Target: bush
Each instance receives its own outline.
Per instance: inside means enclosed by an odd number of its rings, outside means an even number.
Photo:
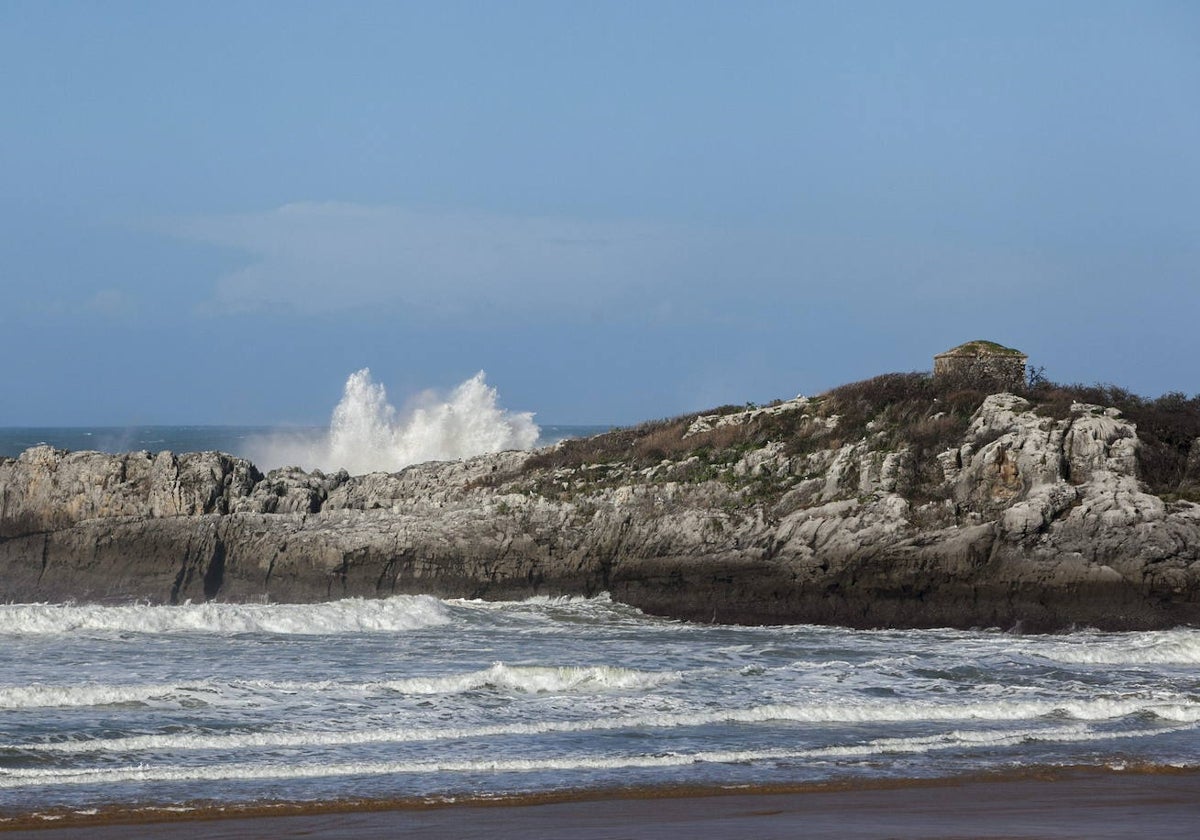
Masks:
[[[534,455],[526,463],[524,471],[576,470],[584,465],[621,464],[632,471],[696,455],[702,465],[685,472],[697,480],[713,475],[713,468],[736,461],[744,452],[778,441],[789,455],[799,455],[871,437],[874,447],[911,450],[918,485],[911,489],[917,494],[931,492],[943,479],[937,455],[959,444],[970,420],[990,392],[977,384],[913,372],[887,374],[837,387],[813,400],[808,411],[792,411],[760,416],[744,423],[725,425],[685,438],[686,431],[701,414],[728,414],[746,410],[744,406],[724,406],[717,410],[657,420],[585,439],[568,440],[553,449]],[[1040,415],[1068,419],[1072,402],[1084,402],[1117,408],[1139,428],[1139,472],[1151,491],[1166,498],[1195,498],[1200,502],[1200,396],[1171,393],[1150,401],[1114,385],[1060,385],[1038,376],[1021,393]],[[835,415],[840,419],[830,430],[812,417],[827,419]]]

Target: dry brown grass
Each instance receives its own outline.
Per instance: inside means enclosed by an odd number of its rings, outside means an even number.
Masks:
[[[731,463],[746,452],[772,442],[782,442],[788,454],[798,455],[871,437],[874,446],[890,449],[910,448],[918,478],[917,493],[929,491],[942,480],[936,455],[960,444],[969,421],[989,391],[916,372],[887,374],[835,388],[813,401],[809,409],[761,416],[743,424],[730,424],[684,438],[686,431],[701,413],[652,421],[590,438],[566,441],[555,449],[532,456],[524,471],[575,470],[585,465],[618,464],[633,470],[696,456],[704,466],[693,470],[697,476],[711,476],[711,467]],[[1112,385],[1058,385],[1038,377],[1035,386],[1021,391],[1040,413],[1059,418],[1069,417],[1070,404],[1077,401],[1116,407],[1138,426],[1140,471],[1151,491],[1167,498],[1200,499],[1200,398],[1174,393],[1151,400]],[[813,421],[808,411],[820,418],[840,417],[832,431]],[[725,406],[702,414],[725,414],[745,410],[745,406]]]

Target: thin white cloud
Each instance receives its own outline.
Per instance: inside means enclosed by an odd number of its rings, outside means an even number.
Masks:
[[[141,301],[125,290],[114,288],[101,288],[82,297],[71,297],[66,295],[40,296],[31,293],[26,298],[13,301],[7,311],[19,313],[23,316],[47,317],[55,319],[85,318],[91,320],[117,321],[138,317],[142,308]],[[32,283],[28,288],[33,289]]]
[[[294,203],[267,212],[187,219],[169,226],[174,235],[246,252],[249,262],[216,280],[211,307],[220,312],[291,311],[301,315],[372,306],[449,313],[500,308],[507,310],[562,306],[599,306],[632,290],[677,276],[691,253],[689,238],[677,230],[657,225],[444,213],[424,213],[396,207],[333,203]]]
[[[1016,295],[1043,285],[1048,277],[1065,277],[1065,268],[1035,251],[983,244],[899,236],[870,238],[818,225],[806,230],[690,228],[659,223],[416,211],[408,208],[335,202],[300,202],[263,212],[189,218],[164,226],[173,235],[242,252],[246,262],[216,279],[205,309],[217,314],[266,312],[307,315],[366,309],[415,317],[509,315],[522,312],[539,317],[618,318],[650,322],[774,318],[782,309],[827,305],[831,300],[862,299],[865,306],[911,307],[994,297],[998,287]]]
[[[101,289],[83,302],[83,312],[111,318],[116,318],[136,314],[137,304],[128,294],[119,289]]]

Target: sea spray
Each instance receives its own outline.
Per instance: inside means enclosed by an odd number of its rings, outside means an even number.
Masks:
[[[384,385],[374,382],[367,367],[348,376],[342,398],[334,410],[328,431],[312,434],[279,434],[262,438],[249,445],[251,459],[266,469],[289,465],[333,471],[343,468],[355,475],[376,471],[396,471],[411,464],[434,460],[451,460],[510,449],[530,449],[537,443],[540,432],[531,412],[510,412],[499,407],[497,390],[486,383],[483,370],[460,384],[444,400],[427,393],[410,412],[400,412],[389,402]]]

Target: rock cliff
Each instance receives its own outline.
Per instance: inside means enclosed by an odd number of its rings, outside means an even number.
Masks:
[[[964,409],[942,399],[901,418],[894,406],[856,412],[850,402],[816,398],[666,421],[532,453],[509,452],[356,477],[288,469],[262,474],[246,460],[219,453],[109,455],[39,447],[0,462],[0,601],[306,601],[407,592],[485,598],[607,593],[650,612],[693,620],[748,623],[833,623],[858,627],[986,627],[1046,631],[1082,625],[1111,629],[1141,629],[1200,623],[1200,505],[1152,496],[1139,478],[1138,428],[1114,409],[1079,403],[1055,417],[1013,394],[992,394]]]

